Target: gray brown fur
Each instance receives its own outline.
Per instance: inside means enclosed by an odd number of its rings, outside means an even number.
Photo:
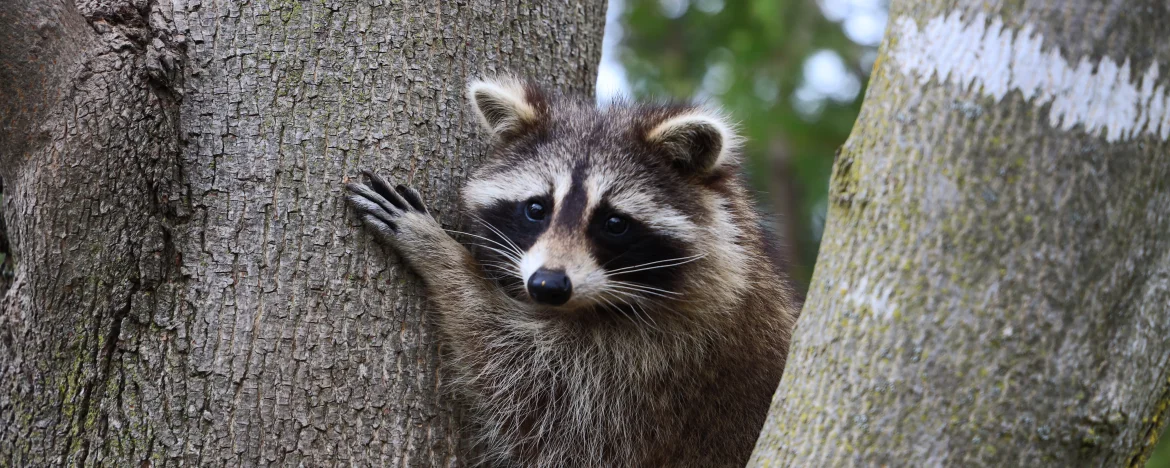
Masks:
[[[350,184],[350,200],[368,228],[398,251],[426,283],[459,380],[455,383],[474,412],[474,438],[482,447],[488,464],[507,466],[742,466],[749,456],[782,373],[798,306],[787,281],[765,253],[765,238],[748,191],[740,180],[734,129],[717,111],[692,105],[616,103],[602,110],[585,100],[545,93],[534,85],[505,78],[471,85],[470,101],[494,140],[491,158],[470,179],[464,190],[465,213],[478,220],[461,245],[433,220],[414,191],[370,175],[370,185]],[[534,267],[563,269],[574,284],[573,297],[563,306],[536,305],[523,285]],[[654,259],[655,252],[688,260],[655,262],[639,273],[638,266],[613,267],[633,257]],[[547,220],[535,221],[528,215],[532,199],[544,200],[551,212]],[[611,214],[638,228],[617,234],[602,230],[620,225]],[[506,219],[513,203],[526,218]]]

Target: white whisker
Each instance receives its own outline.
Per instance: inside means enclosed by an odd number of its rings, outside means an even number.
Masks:
[[[611,292],[606,290],[603,290],[599,292],[598,298],[608,304],[607,310],[611,309],[620,314],[628,320],[632,321],[638,321],[635,316],[623,310],[617,305],[606,297],[606,294]],[[614,296],[613,296],[615,300],[621,300]]]
[[[509,277],[513,277],[517,279],[520,279],[518,272],[513,269],[500,265],[485,265],[485,267],[489,267],[492,271],[504,274]]]
[[[673,267],[696,261],[705,257],[705,253],[692,256],[661,260],[615,269],[607,272],[607,275],[611,275],[625,274],[662,268]]]
[[[517,264],[521,263],[521,258],[520,258],[513,254],[488,245],[476,243],[471,243],[471,245],[486,249],[497,253]]]
[[[494,265],[490,265],[490,272],[499,274],[504,276],[494,276],[498,279],[509,278],[513,278],[518,280],[522,279],[518,272]]]
[[[473,216],[473,219],[480,223],[492,231],[511,246],[513,250],[523,256],[523,249],[519,248],[513,241],[500,230],[490,223],[477,216]]]
[[[490,265],[503,267],[510,270],[519,272],[519,270],[516,264],[512,262],[503,261],[499,260],[487,260],[480,262],[485,265]]]
[[[483,219],[477,216],[474,216],[473,219],[480,223],[498,235],[507,242],[518,250],[522,250],[514,243],[499,229],[490,223]]]
[[[681,293],[652,287],[638,283],[636,283],[621,281],[609,280],[608,284],[612,287],[646,293],[668,298],[681,296]]]
[[[635,308],[634,303],[630,303],[630,315],[626,315],[623,311],[623,315],[633,316],[633,319],[639,322],[649,328],[658,332],[662,331],[656,327],[656,323],[647,313],[645,319],[639,314]],[[618,291],[608,290],[603,290],[601,298],[605,301],[604,294],[613,294]],[[620,300],[615,294],[613,298]],[[620,307],[617,308],[621,311]]]
[[[643,316],[655,326],[655,329],[660,331],[657,327],[657,321],[640,305],[636,302],[631,303],[631,308],[636,310],[640,310]]]
[[[470,236],[490,242],[518,256],[523,256],[524,253],[513,245],[507,245],[486,237],[471,233],[448,229],[443,229],[448,232]]]

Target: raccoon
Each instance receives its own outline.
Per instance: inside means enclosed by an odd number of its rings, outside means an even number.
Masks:
[[[494,466],[743,466],[750,455],[782,372],[798,307],[788,281],[766,252],[766,238],[748,191],[740,179],[737,152],[741,139],[725,115],[711,107],[676,103],[616,103],[600,109],[589,100],[550,93],[531,82],[506,77],[472,82],[467,91],[473,110],[492,141],[487,161],[473,173],[462,190],[463,212],[471,226],[466,233],[446,231],[432,218],[417,191],[366,172],[369,184],[348,184],[348,199],[371,232],[394,248],[423,279],[456,374],[454,383],[475,415],[471,431],[486,464]]]

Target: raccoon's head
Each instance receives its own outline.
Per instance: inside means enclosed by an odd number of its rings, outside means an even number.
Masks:
[[[475,229],[472,240],[478,260],[512,296],[553,314],[583,311],[639,317],[656,309],[674,310],[689,302],[733,299],[746,285],[744,269],[748,268],[735,212],[743,210],[735,152],[740,139],[723,115],[707,107],[677,104],[616,104],[600,110],[591,103],[546,93],[533,84],[508,78],[472,82],[468,96],[484,128],[493,136],[491,155],[464,186],[463,198]]]

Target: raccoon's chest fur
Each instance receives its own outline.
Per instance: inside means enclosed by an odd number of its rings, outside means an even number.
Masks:
[[[494,464],[525,466],[663,466],[680,448],[669,442],[679,439],[677,432],[686,422],[686,405],[692,403],[700,389],[695,378],[705,354],[702,343],[686,343],[693,351],[693,356],[633,349],[619,349],[615,346],[591,346],[585,343],[541,344],[516,341],[499,344],[501,352],[470,357],[478,362],[460,361],[459,368],[481,370],[475,374],[464,374],[459,384],[468,392],[475,411],[478,442],[486,458]],[[647,355],[656,356],[657,362],[645,362]],[[684,343],[672,343],[664,346],[684,346]]]
[[[497,351],[460,357],[454,364],[459,373],[457,384],[472,407],[475,442],[480,456],[487,466],[741,466],[746,462],[766,414],[771,395],[782,373],[787,329],[764,322],[741,343],[729,343],[719,334],[684,336],[661,333],[619,333],[615,330],[594,330],[591,337],[529,335],[519,330],[502,330],[492,335],[484,348]],[[730,305],[735,308],[761,307],[763,298],[755,297]]]

